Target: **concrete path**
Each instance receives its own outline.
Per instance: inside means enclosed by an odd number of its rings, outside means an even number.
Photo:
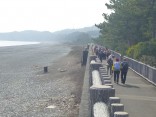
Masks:
[[[125,104],[124,105],[124,110],[129,113],[129,117],[156,117],[156,87],[150,83],[140,76],[130,69],[129,70],[127,76],[127,80],[125,84],[122,84],[121,81],[121,77],[119,80],[119,84],[114,83],[113,80],[113,75],[112,78],[112,83],[115,89],[116,96],[121,98],[121,103]],[[106,61],[103,61],[103,64],[106,64]]]

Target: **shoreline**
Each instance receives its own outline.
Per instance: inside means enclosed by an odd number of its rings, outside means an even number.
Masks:
[[[32,45],[3,48],[4,49],[0,48],[0,52],[2,56],[0,57],[1,63],[1,71],[0,69],[1,76],[0,80],[1,84],[0,93],[1,91],[0,98],[1,107],[0,114],[1,117],[10,116],[20,116],[24,117],[31,116],[44,116],[48,117],[55,116],[65,116],[74,117],[78,116],[78,110],[81,96],[82,88],[83,83],[84,69],[81,65],[81,59],[82,47],[78,46],[70,46],[71,50],[65,49],[66,45],[60,45],[61,49],[57,54],[57,46],[55,49],[54,45],[40,44],[42,45]],[[43,66],[48,65],[48,73],[44,74],[43,71]],[[65,71],[61,73],[60,69],[65,69]],[[59,54],[62,52],[61,57]],[[47,108],[52,107],[54,108]]]
[[[13,46],[18,46],[27,45],[40,44],[42,42],[38,42],[32,41],[33,42],[28,41],[30,42],[26,41],[12,41],[0,40],[0,47],[4,47]]]

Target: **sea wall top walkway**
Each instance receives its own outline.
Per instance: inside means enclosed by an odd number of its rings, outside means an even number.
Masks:
[[[131,69],[129,69],[127,76],[126,84],[124,84],[120,83],[121,79],[119,80],[119,84],[114,83],[113,85],[116,90],[116,96],[121,98],[121,103],[125,104],[124,105],[124,110],[129,113],[129,117],[156,117],[156,87],[152,84],[139,75],[134,71]],[[106,60],[104,60],[103,62],[104,66],[106,64]],[[112,78],[113,80],[113,77]]]
[[[112,82],[113,86],[115,89],[115,96],[121,98],[121,103],[124,104],[124,110],[129,113],[129,117],[156,117],[156,85],[149,81],[149,79],[140,75],[133,70],[134,69],[129,68],[129,71],[128,71],[126,83],[124,84],[121,83],[121,79],[119,79],[119,84],[114,83],[113,80],[113,75],[112,78]],[[89,81],[89,64],[88,66],[89,62],[87,59],[86,72],[84,79],[84,83],[83,90],[80,107],[79,117],[91,117],[90,113],[91,113],[90,111],[92,107],[91,108],[90,104]],[[107,62],[105,61],[107,60],[103,60],[102,64],[105,66]],[[156,76],[153,78],[155,82],[156,80]],[[154,76],[153,73],[152,75]]]

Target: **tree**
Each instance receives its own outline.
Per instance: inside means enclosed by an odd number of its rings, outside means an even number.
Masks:
[[[118,49],[119,51],[124,53],[126,49],[127,49],[132,46],[137,44],[140,42],[146,42],[151,40],[151,39],[155,40],[156,38],[156,13],[155,15],[156,10],[156,6],[155,2],[156,0],[110,0],[110,3],[106,3],[107,8],[113,11],[111,14],[103,14],[104,20],[104,22],[99,24],[100,25],[96,25],[100,30],[101,33],[100,40],[104,42],[106,44],[104,45],[108,45],[113,49]]]

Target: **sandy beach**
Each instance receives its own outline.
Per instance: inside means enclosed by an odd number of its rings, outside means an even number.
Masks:
[[[0,47],[0,117],[77,117],[78,115],[79,106],[83,81],[85,67],[81,67],[81,56],[83,47],[71,45],[53,45],[49,43],[43,43],[45,44],[29,45],[24,46],[4,47]],[[43,73],[43,67],[48,66],[48,73]]]

